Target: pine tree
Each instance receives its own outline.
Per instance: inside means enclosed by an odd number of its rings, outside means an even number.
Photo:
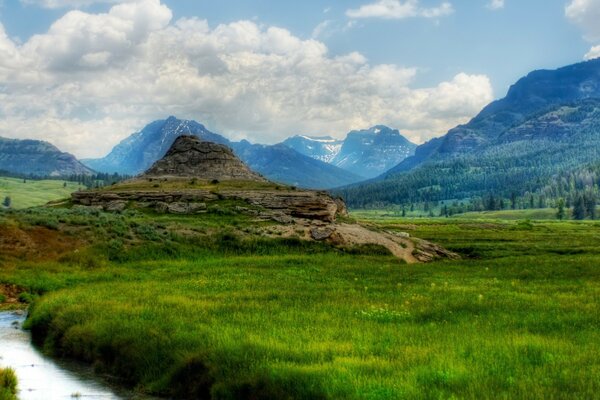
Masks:
[[[2,205],[7,208],[10,208],[12,204],[12,200],[10,196],[6,196],[3,201]]]
[[[584,195],[584,196],[585,209],[586,215],[590,217],[593,221],[596,217],[596,199],[594,194],[590,192],[589,192]]]
[[[560,198],[558,201],[557,208],[557,219],[562,220],[565,218],[565,203],[564,199]]]
[[[575,201],[573,209],[573,219],[577,220],[581,220],[585,219],[586,212],[585,207],[585,203],[584,198],[582,195],[578,195]]]

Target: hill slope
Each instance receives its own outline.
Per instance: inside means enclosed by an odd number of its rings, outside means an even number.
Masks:
[[[595,60],[550,71],[535,71],[512,86],[505,98],[490,104],[469,123],[450,130],[445,136],[431,141],[417,148],[415,156],[409,158],[376,180],[342,190],[350,205],[363,206],[379,202],[390,203],[404,203],[418,201],[433,201],[482,195],[491,192],[506,196],[539,190],[553,175],[566,170],[580,168],[599,159],[600,139],[600,60]]]
[[[72,155],[61,151],[53,145],[45,141],[8,139],[0,137],[0,170],[14,174],[40,176],[52,176],[79,175],[83,174],[88,175],[93,173],[92,170],[81,163]]]

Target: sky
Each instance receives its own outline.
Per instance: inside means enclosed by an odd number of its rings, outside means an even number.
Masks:
[[[247,139],[255,143],[277,143],[294,134],[344,138],[347,131],[383,124],[397,129],[415,143],[422,143],[475,116],[489,102],[505,95],[510,85],[534,69],[552,69],[600,56],[600,0],[305,0],[301,2],[263,0],[0,0],[0,137],[43,139],[81,158],[105,156],[115,144],[152,121],[173,115],[203,123],[208,129],[234,140]]]

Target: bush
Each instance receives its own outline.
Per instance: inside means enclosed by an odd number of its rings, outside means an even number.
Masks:
[[[18,298],[19,302],[27,304],[31,304],[34,300],[35,299],[35,295],[27,292],[22,292],[24,293],[20,293]]]
[[[17,378],[15,373],[12,369],[9,368],[5,369],[0,369],[0,400],[16,400],[17,386]]]

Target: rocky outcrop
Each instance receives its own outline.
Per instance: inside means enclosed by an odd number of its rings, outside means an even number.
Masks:
[[[265,182],[264,178],[253,172],[238,158],[233,154],[232,150],[225,145],[203,141],[195,136],[179,136],[164,157],[158,161],[148,170],[141,177],[193,177],[198,179],[223,181],[228,180],[233,180]]]
[[[237,211],[285,223],[292,223],[294,218],[333,222],[338,214],[346,216],[347,210],[342,200],[333,198],[325,192],[304,190],[300,190],[271,183],[252,171],[224,145],[202,141],[194,136],[179,136],[164,158],[155,163],[145,174],[131,181],[106,189],[77,192],[71,195],[73,203],[86,206],[100,207],[106,211],[120,212],[128,207],[139,208],[150,208],[162,213],[185,214],[205,213],[213,202],[232,200],[246,203],[248,207],[237,206]],[[201,181],[212,190],[185,187],[197,185]]]
[[[461,259],[458,254],[451,252],[436,244],[420,239],[412,238],[407,234],[402,232],[374,230],[359,224],[337,223],[326,223],[319,221],[307,221],[297,220],[296,226],[280,226],[277,235],[298,236],[317,241],[323,241],[336,246],[345,247],[368,245],[376,245],[386,248],[391,254],[409,264],[430,262],[447,259]]]
[[[138,207],[147,207],[152,208],[159,212],[164,212],[180,214],[193,214],[206,210],[208,203],[220,200],[237,200],[245,202],[255,210],[256,215],[281,221],[292,221],[288,218],[301,218],[333,222],[338,214],[338,202],[324,192],[293,190],[224,190],[217,192],[213,192],[206,190],[180,190],[174,191],[86,191],[72,193],[72,200],[74,204],[89,206],[100,207],[107,211],[122,211],[129,204]],[[250,209],[245,209],[240,211],[250,213]]]

